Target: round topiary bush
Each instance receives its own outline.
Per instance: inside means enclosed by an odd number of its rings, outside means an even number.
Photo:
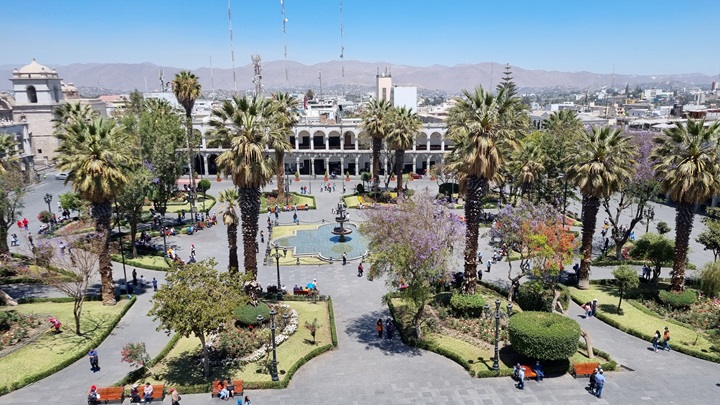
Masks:
[[[450,299],[450,306],[456,316],[471,317],[477,317],[482,316],[486,302],[484,298],[479,294],[468,295],[466,294],[454,293]]]
[[[263,322],[268,322],[270,318],[270,308],[265,302],[261,302],[256,306],[248,304],[240,306],[234,310],[234,316],[238,324],[242,326],[258,326],[257,316],[260,315],[263,317]]]
[[[570,358],[578,349],[579,338],[581,332],[578,323],[574,320],[556,313],[544,312],[521,312],[511,316],[509,323],[509,336],[512,347],[517,352],[528,357],[543,360],[561,360]]]
[[[529,282],[521,284],[515,294],[515,300],[524,311],[551,311],[551,307],[553,296],[552,290],[544,288],[542,284],[538,282]],[[570,301],[570,295],[567,289],[564,285],[558,285],[558,288],[561,292],[558,300],[566,311]]]
[[[697,302],[697,293],[693,290],[687,289],[681,292],[672,292],[663,290],[659,292],[658,297],[661,303],[674,309],[685,308],[689,307]]]

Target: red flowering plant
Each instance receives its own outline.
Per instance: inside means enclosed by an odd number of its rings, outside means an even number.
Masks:
[[[154,374],[152,369],[147,365],[150,361],[150,357],[147,352],[145,344],[142,342],[137,343],[127,343],[121,350],[121,361],[130,363],[133,366],[143,368],[141,367],[145,367],[153,376]]]

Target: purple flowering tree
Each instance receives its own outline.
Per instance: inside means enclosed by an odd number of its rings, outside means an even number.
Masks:
[[[434,285],[448,278],[450,270],[451,253],[456,248],[462,250],[463,235],[463,226],[459,218],[437,202],[427,189],[416,194],[413,198],[400,200],[396,207],[363,211],[367,221],[362,226],[362,231],[369,239],[370,261],[371,265],[367,277],[386,276],[387,284],[394,289],[400,289],[402,298],[414,309],[413,324],[417,338],[421,336],[421,324],[426,304],[434,295]]]
[[[638,150],[633,176],[629,182],[623,184],[614,195],[604,199],[602,203],[604,210],[607,215],[611,230],[610,235],[615,245],[615,255],[617,260],[622,260],[622,249],[636,225],[644,219],[649,223],[652,209],[649,203],[659,190],[659,184],[655,177],[652,167],[651,153],[654,147],[653,140],[655,133],[647,131],[627,131],[626,133]],[[625,225],[622,221],[622,214],[629,210],[630,222]]]

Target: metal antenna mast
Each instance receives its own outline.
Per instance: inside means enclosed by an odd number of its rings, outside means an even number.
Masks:
[[[214,82],[213,71],[212,56],[210,56],[210,64],[211,82],[211,91],[214,92]]]
[[[229,28],[230,39],[231,55],[232,69],[233,81],[233,85],[234,93],[237,93],[237,88],[235,68],[234,50],[233,41],[232,21],[231,14],[231,0],[228,0],[228,6]]]
[[[322,100],[323,98],[322,80],[322,78],[321,71],[318,71],[318,76],[320,91],[320,96],[319,100]]]
[[[343,85],[343,98],[346,93],[346,87],[344,69],[344,32],[343,11],[343,7],[342,0],[340,0],[340,24],[341,46],[341,51],[340,55],[341,63],[341,70]]]
[[[252,64],[253,64],[254,73],[252,81],[255,87],[255,96],[259,98],[262,94],[263,87],[262,82],[262,77],[261,73],[262,69],[261,64],[261,56],[257,54],[255,55],[251,55]]]
[[[284,51],[285,65],[285,69],[286,89],[290,90],[289,89],[288,63],[287,62],[287,43],[286,28],[286,24],[288,21],[286,17],[285,18],[285,13],[284,0],[280,0],[282,11],[282,24],[283,28],[282,28],[284,39]]]

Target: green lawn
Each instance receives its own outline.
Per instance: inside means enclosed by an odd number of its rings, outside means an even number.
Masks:
[[[639,337],[646,339],[649,343],[655,331],[658,330],[662,332],[665,326],[669,326],[671,334],[671,346],[675,348],[681,346],[689,352],[698,352],[707,353],[713,344],[700,335],[699,339],[695,330],[674,324],[670,324],[662,318],[645,313],[624,301],[621,308],[623,314],[617,314],[617,306],[619,297],[614,286],[591,285],[588,290],[580,290],[570,286],[569,290],[574,300],[582,302],[588,302],[598,298],[599,303],[598,318],[608,321],[613,324],[619,325],[619,328]],[[697,344],[693,344],[697,340]]]
[[[207,380],[202,374],[202,366],[199,362],[200,342],[196,337],[192,336],[187,338],[181,338],[163,361],[152,369],[157,373],[154,378],[144,379],[140,382],[147,382],[164,384],[169,385],[184,386],[208,384],[221,378],[242,379],[246,385],[271,381],[271,376],[266,373],[258,373],[262,360],[239,367],[232,366],[211,368],[211,376]],[[326,302],[320,301],[316,304],[308,302],[290,301],[283,302],[298,311],[299,325],[298,329],[290,338],[277,347],[278,367],[280,377],[296,363],[313,350],[332,343],[328,307]],[[306,321],[312,322],[315,317],[321,325],[316,334],[316,344],[312,345],[310,332],[304,327]]]
[[[0,392],[5,391],[5,387],[16,389],[37,379],[35,376],[58,367],[63,363],[76,359],[79,355],[87,353],[91,346],[103,336],[109,328],[113,327],[116,318],[130,301],[121,299],[116,306],[103,306],[101,301],[90,301],[84,303],[81,321],[81,330],[83,335],[77,336],[74,332],[73,302],[55,303],[49,302],[22,304],[12,308],[22,313],[34,313],[54,316],[63,323],[62,333],[58,334],[50,332],[22,348],[0,359]]]
[[[170,202],[167,204],[166,211],[167,214],[174,214],[182,211],[183,210],[189,214],[191,206],[188,202],[180,202],[176,201],[174,202]],[[205,209],[211,211],[214,206],[216,202],[212,196],[208,195],[205,201]],[[198,193],[198,199],[195,205],[199,210],[203,210],[203,198],[202,193]],[[147,205],[143,207],[143,212],[149,212],[153,205]]]

